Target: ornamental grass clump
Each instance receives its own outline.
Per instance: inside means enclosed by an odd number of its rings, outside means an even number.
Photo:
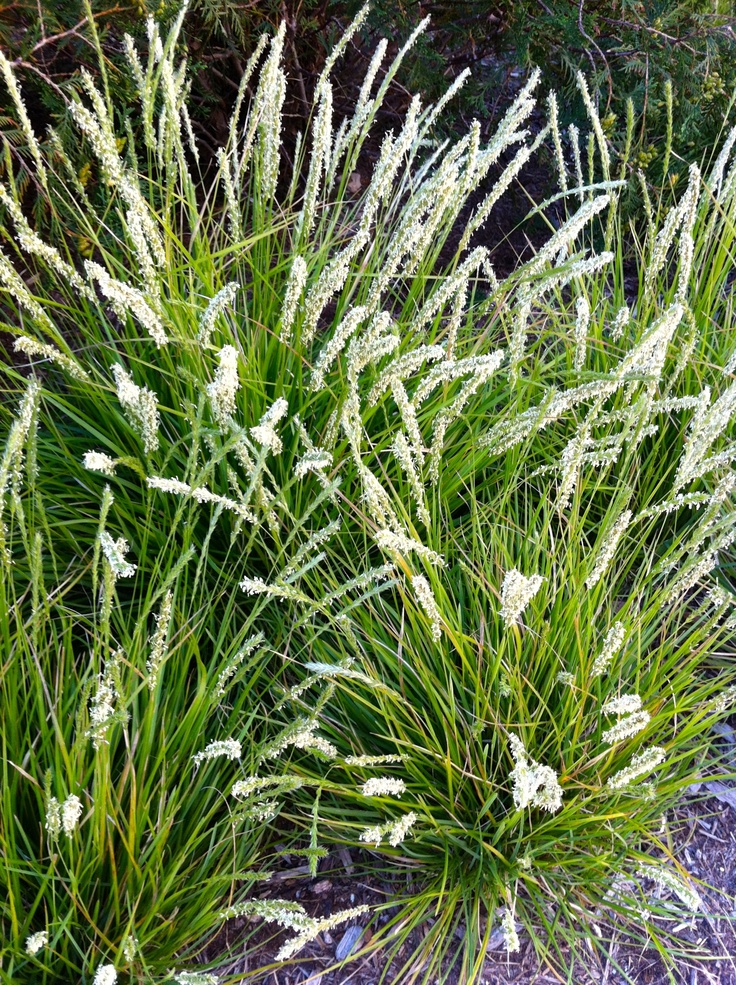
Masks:
[[[682,202],[658,219],[641,249],[638,297],[625,297],[618,197],[628,162],[615,160],[592,107],[585,180],[580,145],[559,136],[552,99],[548,124],[529,134],[538,75],[532,75],[487,145],[477,124],[451,146],[434,142],[435,108],[412,98],[402,122],[383,137],[371,179],[358,199],[345,193],[398,61],[384,67],[380,44],[351,119],[335,120],[330,74],[361,18],[340,41],[315,89],[311,120],[289,170],[282,152],[284,28],[248,60],[224,149],[205,178],[186,112],[186,69],[176,48],[181,16],[165,39],[151,20],[146,54],[124,45],[140,101],[140,122],[117,131],[113,94],[84,77],[69,114],[94,170],[94,188],[81,195],[59,137],[52,157],[34,144],[35,168],[60,232],[51,244],[32,234],[12,180],[3,191],[9,236],[0,264],[5,329],[19,341],[7,364],[0,466],[1,625],[5,641],[0,934],[8,943],[2,971],[17,980],[211,980],[201,955],[229,917],[260,917],[294,933],[265,956],[289,960],[322,931],[367,916],[361,905],[323,917],[279,895],[268,879],[278,843],[307,858],[312,877],[331,846],[360,847],[396,876],[397,909],[373,936],[371,947],[385,945],[385,974],[433,979],[454,968],[465,982],[479,977],[485,945],[498,924],[511,952],[530,936],[546,961],[565,963],[561,943],[607,916],[640,928],[641,897],[659,867],[674,879],[660,817],[710,764],[711,727],[735,700],[736,668],[710,654],[726,651],[736,625],[732,593],[718,566],[736,539],[729,373],[734,350],[728,275],[736,191],[730,147],[709,177],[693,169]],[[501,278],[475,236],[522,167],[546,140],[556,151],[567,215],[529,262]],[[455,249],[447,244],[471,195],[480,199]],[[663,941],[669,928],[655,899],[645,930]],[[408,938],[417,948],[402,966],[391,965]],[[94,257],[82,263],[73,245],[84,240]]]

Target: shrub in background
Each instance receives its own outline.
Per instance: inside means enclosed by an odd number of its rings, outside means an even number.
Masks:
[[[496,917],[513,952],[522,924],[549,960],[564,963],[559,941],[615,912],[637,927],[645,894],[649,932],[663,939],[666,904],[651,900],[651,877],[697,908],[696,891],[659,836],[661,817],[708,761],[710,727],[734,700],[734,669],[708,657],[733,636],[732,593],[717,577],[718,555],[732,545],[732,303],[728,285],[736,181],[731,138],[707,180],[694,167],[683,199],[667,216],[651,216],[636,300],[626,295],[617,202],[626,161],[615,160],[582,78],[579,89],[590,114],[591,140],[565,151],[550,100],[548,123],[536,138],[526,132],[538,76],[529,81],[487,144],[476,124],[456,143],[433,150],[427,139],[444,107],[413,100],[401,126],[384,138],[371,182],[357,199],[347,195],[348,181],[399,62],[378,81],[386,46],[378,47],[351,118],[334,126],[331,74],[352,33],[345,34],[317,82],[310,123],[291,175],[281,170],[285,27],[251,56],[214,180],[204,194],[176,48],[181,16],[164,40],[153,25],[146,59],[125,39],[130,78],[140,97],[141,136],[116,130],[112,93],[88,77],[70,115],[99,171],[99,202],[91,200],[57,140],[54,158],[37,144],[11,71],[4,74],[56,229],[42,240],[27,221],[12,179],[1,192],[13,258],[0,257],[8,330],[29,369],[8,363],[4,424],[8,437],[0,477],[7,653],[3,697],[15,725],[6,756],[1,824],[3,972],[20,981],[124,973],[146,982],[189,967],[228,917],[258,915],[295,932],[278,954],[287,960],[321,929],[358,914],[348,911],[322,921],[264,882],[270,843],[286,837],[313,869],[331,845],[363,846],[418,883],[374,942],[399,947],[413,927],[430,927],[411,974],[435,977],[459,962],[466,981],[476,977]],[[474,237],[515,175],[547,139],[569,215],[528,263],[499,281]],[[473,211],[457,248],[442,250],[468,199],[502,160],[503,175]],[[72,227],[91,244],[82,264],[61,231]]]
[[[449,79],[468,67],[473,74],[460,97],[436,123],[446,133],[478,114],[493,121],[501,117],[519,87],[518,69],[538,64],[546,86],[562,94],[561,126],[585,127],[586,110],[574,82],[579,69],[586,73],[607,134],[621,149],[626,138],[629,99],[636,119],[631,157],[632,171],[641,167],[652,187],[667,190],[687,171],[687,161],[708,159],[732,113],[736,74],[736,13],[731,2],[696,0],[675,4],[622,0],[574,5],[563,0],[483,3],[467,0],[450,4],[435,2],[401,6],[375,0],[361,33],[351,44],[368,66],[376,37],[389,36],[396,50],[427,15],[432,22],[400,69],[398,81],[429,99],[438,99]],[[189,109],[208,146],[220,142],[249,50],[282,19],[285,25],[284,70],[294,82],[288,117],[305,121],[315,85],[331,45],[361,5],[354,0],[310,0],[306,3],[278,3],[273,0],[244,4],[231,0],[198,0],[190,4],[180,37],[191,59],[193,90]],[[179,3],[167,0],[112,6],[100,0],[71,0],[47,5],[21,0],[4,19],[0,13],[0,45],[21,74],[39,133],[50,119],[58,128],[65,118],[71,84],[82,66],[95,73],[99,63],[121,92],[117,111],[126,116],[134,105],[120,40],[126,30],[144,43],[146,15],[155,15],[168,25],[178,16]],[[353,64],[344,64],[335,82],[335,99],[347,112],[361,82]],[[21,135],[5,117],[5,141],[16,162],[28,155]],[[632,187],[637,207],[641,204],[634,179]]]
[[[703,160],[723,133],[724,117],[732,112],[736,81],[735,10],[733,4],[689,0],[677,4],[623,0],[612,3],[594,0],[578,5],[561,0],[485,4],[470,0],[455,3],[431,2],[400,10],[383,0],[377,0],[372,6],[372,24],[385,30],[390,23],[401,34],[427,15],[431,16],[431,52],[417,51],[407,66],[409,84],[435,96],[441,90],[448,70],[455,73],[467,65],[474,76],[458,109],[477,112],[480,106],[499,108],[499,89],[508,86],[508,73],[516,66],[539,65],[546,85],[559,91],[564,109],[563,124],[585,125],[585,109],[575,84],[576,72],[585,71],[608,135],[624,136],[629,98],[639,119],[633,163],[648,170],[652,182],[661,186],[664,177],[661,166],[666,139],[666,86],[670,83],[674,92],[674,150],[688,160]]]
[[[719,145],[733,121],[734,95],[736,91],[736,48],[733,31],[736,26],[736,10],[731,2],[715,4],[694,0],[682,4],[624,3],[586,3],[581,14],[568,5],[556,4],[543,11],[524,7],[510,36],[524,44],[527,58],[544,66],[549,83],[568,99],[574,98],[574,73],[580,69],[584,70],[596,95],[604,129],[615,140],[624,141],[628,100],[632,101],[637,120],[631,166],[643,169],[653,187],[668,189],[670,181],[686,177],[688,162],[695,160],[713,166],[713,148]],[[573,113],[579,114],[579,104],[573,103]],[[668,153],[671,142],[675,160]]]

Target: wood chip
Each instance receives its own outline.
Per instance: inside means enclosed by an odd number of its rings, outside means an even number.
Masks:
[[[342,961],[352,953],[356,946],[362,935],[363,929],[360,925],[353,925],[348,927],[336,948],[335,953],[335,957],[338,961]]]
[[[337,853],[347,875],[352,875],[354,870],[354,866],[352,862],[352,857],[349,850],[346,848],[342,848]]]

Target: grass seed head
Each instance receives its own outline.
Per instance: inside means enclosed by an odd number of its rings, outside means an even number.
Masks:
[[[25,950],[28,955],[33,956],[43,949],[48,946],[49,939],[49,935],[47,931],[41,931],[33,934],[28,937],[25,942]]]
[[[516,624],[529,603],[538,592],[546,579],[542,576],[538,575],[527,577],[514,568],[506,572],[502,586],[500,616],[507,628]]]

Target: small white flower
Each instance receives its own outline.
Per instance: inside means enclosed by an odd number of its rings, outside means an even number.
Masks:
[[[247,916],[257,916],[267,921],[277,923],[280,927],[301,929],[313,922],[300,903],[276,899],[253,899],[235,904],[220,912],[219,918],[224,920]]]
[[[396,528],[400,527],[400,522],[394,510],[391,499],[379,481],[371,471],[359,461],[358,468],[360,473],[362,488],[362,498],[369,514],[379,525]],[[354,448],[360,448],[360,430],[355,421],[356,426],[352,431],[348,429],[346,433]]]
[[[714,585],[708,592],[707,599],[714,609],[722,609],[731,603],[732,599],[732,595],[719,587],[721,586]]]
[[[628,715],[620,720],[616,725],[602,733],[602,740],[612,745],[638,734],[642,730],[650,723],[650,716],[648,712],[644,711],[639,711]]]
[[[391,846],[396,847],[404,841],[407,835],[417,820],[416,812],[410,812],[397,820],[365,829],[360,836],[360,840],[368,844],[373,844],[377,849],[385,836]]]
[[[617,311],[611,330],[611,339],[616,342],[622,338],[624,331],[630,320],[630,310],[626,304]]]
[[[611,699],[604,704],[601,709],[602,713],[608,715],[621,715],[630,714],[641,710],[642,704],[640,696],[636,694],[630,694]]]
[[[515,624],[528,604],[539,590],[545,580],[542,576],[536,575],[529,577],[524,576],[516,569],[511,569],[506,573],[502,587],[501,596],[501,607],[500,614],[506,626],[509,627]]]
[[[516,809],[522,809],[528,806],[536,806],[553,813],[561,808],[563,793],[554,770],[533,760],[529,760],[523,744],[516,735],[510,734],[509,741],[515,765],[509,776],[513,783],[513,798]]]
[[[633,515],[630,510],[624,510],[608,533],[596,557],[594,566],[585,583],[588,589],[592,589],[606,572],[615,554],[618,544],[625,533]]]
[[[259,120],[260,148],[261,167],[259,172],[260,180],[259,192],[264,203],[269,202],[275,195],[281,158],[281,142],[282,108],[286,93],[286,78],[281,66],[281,61],[285,35],[284,21],[271,43],[271,53],[260,71],[259,84],[255,98],[255,114]]]
[[[417,820],[417,816],[415,812],[409,812],[391,825],[386,833],[390,845],[396,847],[405,840],[407,835]]]
[[[419,541],[404,534],[398,534],[388,529],[381,529],[376,532],[374,538],[379,547],[385,551],[395,554],[404,555],[412,552],[423,558],[434,565],[443,566],[444,561],[442,556]]]
[[[63,830],[68,837],[71,837],[77,826],[83,811],[83,807],[80,799],[75,795],[70,795],[61,806],[61,822]]]
[[[505,946],[508,953],[518,952],[520,948],[520,943],[515,924],[513,910],[507,907],[505,907],[501,923]]]
[[[265,594],[280,599],[291,599],[302,602],[309,601],[305,595],[298,589],[290,585],[284,584],[280,585],[278,584],[270,585],[266,584],[262,578],[246,578],[240,583],[240,589],[251,595]]]
[[[101,452],[87,451],[83,457],[83,464],[86,469],[99,472],[111,476],[115,475],[116,460]]]
[[[123,940],[122,944],[122,948],[124,959],[129,963],[133,962],[138,951],[138,941],[134,935],[128,933]]]
[[[366,904],[336,912],[320,920],[312,917],[303,927],[298,935],[286,943],[276,955],[277,961],[286,961],[308,943],[325,931],[331,930],[338,925],[366,913],[369,908]]]
[[[368,309],[362,305],[349,310],[338,325],[331,338],[322,349],[315,360],[310,388],[316,390],[323,388],[325,374],[343,351],[348,342],[356,333],[368,314]]]
[[[591,122],[600,154],[604,178],[609,179],[610,175],[610,155],[606,138],[598,112],[589,93],[586,78],[582,71],[578,70],[576,78],[578,88],[580,92],[589,118]]]
[[[410,444],[403,432],[399,431],[395,437],[393,445],[393,452],[407,478],[417,509],[418,516],[426,526],[430,526],[431,520],[426,504],[422,479],[420,472],[421,452],[417,452],[417,446]]]
[[[220,175],[223,184],[225,203],[225,210],[229,220],[231,238],[235,241],[243,240],[242,215],[238,194],[236,190],[233,172],[233,162],[231,154],[227,154],[223,148],[218,148],[216,158],[220,168]],[[208,336],[204,336],[204,340],[208,340]]]
[[[589,450],[595,444],[590,433],[592,416],[590,416],[581,424],[576,433],[570,440],[562,452],[559,464],[560,477],[558,489],[560,512],[569,506],[572,494],[576,486],[581,469]]]
[[[637,875],[653,880],[660,889],[666,889],[674,893],[687,908],[693,913],[705,913],[704,902],[695,889],[682,876],[668,868],[663,864],[641,864],[637,871]]]
[[[112,964],[107,964],[98,968],[93,981],[93,985],[114,985],[117,981],[117,972]]]
[[[646,776],[664,760],[666,753],[662,747],[650,747],[632,758],[629,766],[619,771],[609,778],[607,785],[609,789],[613,791],[625,789],[642,776]]]
[[[602,648],[600,653],[594,661],[591,671],[591,677],[595,678],[605,673],[613,659],[621,648],[623,644],[625,636],[625,629],[621,622],[612,624],[604,640]]]
[[[320,97],[316,115],[312,127],[312,143],[309,168],[305,184],[302,210],[297,220],[295,234],[297,240],[302,240],[309,235],[313,226],[321,183],[322,172],[328,173],[330,155],[332,147],[332,86],[323,74],[316,90]]]
[[[280,806],[277,800],[266,800],[264,801],[258,801],[245,811],[243,817],[249,819],[264,823],[269,821],[276,817]]]
[[[218,985],[219,979],[214,974],[197,972],[189,972],[184,971],[175,973],[174,980],[178,985]]]
[[[126,561],[124,556],[130,548],[124,537],[115,541],[104,529],[99,535],[99,543],[115,577],[131,577],[137,569],[137,565]]]
[[[206,387],[214,416],[221,427],[226,427],[236,408],[236,396],[239,388],[238,369],[238,352],[232,345],[226,345],[219,352],[219,367],[216,372],[214,381]]]
[[[192,756],[192,760],[196,764],[223,756],[230,760],[235,760],[241,758],[241,743],[233,739],[227,739],[225,740],[216,740],[208,744],[204,750]]]
[[[257,522],[254,514],[245,506],[228,497],[216,494],[204,487],[198,487],[194,488],[188,484],[177,479],[171,479],[155,476],[146,477],[146,482],[149,488],[175,495],[189,496],[199,503],[212,503],[238,514],[250,522]]]
[[[38,303],[28,290],[24,281],[12,264],[0,250],[0,284],[11,292],[17,304],[29,312],[44,330],[54,332],[55,328],[44,308]]]
[[[65,370],[72,376],[89,383],[90,378],[86,371],[73,359],[67,356],[55,347],[21,335],[14,342],[14,349],[31,356],[39,356],[57,364]]]
[[[61,831],[61,812],[60,805],[56,797],[50,797],[47,802],[46,807],[46,813],[45,826],[50,838],[57,838]]]
[[[301,256],[296,256],[292,263],[281,313],[281,325],[280,340],[285,343],[289,340],[292,328],[298,309],[298,305],[306,283],[308,271],[306,263]]]
[[[685,485],[698,476],[698,467],[710,450],[717,438],[728,428],[736,409],[736,384],[733,383],[710,405],[711,395],[709,387],[703,389],[701,404],[692,417],[687,438],[674,480],[674,492],[677,493]]]
[[[557,166],[560,189],[565,193],[568,187],[567,176],[567,171],[565,163],[559,126],[558,107],[556,94],[552,92],[547,96],[547,101],[549,109],[549,118]]]
[[[146,481],[149,488],[156,489],[168,493],[176,495],[190,495],[192,492],[192,486],[177,479],[170,479],[156,476],[146,477]]]
[[[333,759],[337,757],[338,752],[336,747],[321,736],[315,734],[312,729],[306,729],[301,732],[298,732],[293,736],[292,743],[296,748],[305,749],[315,749],[327,757]]]
[[[251,428],[250,432],[255,441],[267,448],[274,454],[279,454],[283,446],[281,439],[275,431],[274,426],[288,411],[288,402],[283,398],[278,398],[262,417],[258,425]]]
[[[26,939],[25,946],[25,950],[27,954],[33,956],[48,945],[49,936],[47,931],[40,931],[31,935]]]
[[[38,383],[34,378],[29,384],[20,405],[18,414],[13,422],[7,435],[4,452],[0,458],[0,505],[9,488],[17,483],[22,474],[23,464],[23,459],[29,437],[34,431],[37,425],[37,412],[40,387]]]
[[[587,337],[590,320],[590,307],[586,297],[581,295],[576,299],[576,320],[574,334],[575,345],[574,360],[574,370],[581,371],[585,362]]]
[[[385,764],[402,762],[404,758],[401,754],[389,754],[385,755],[379,755],[373,756],[369,755],[349,756],[344,759],[345,765],[362,766],[384,765]]]
[[[158,448],[159,442],[159,418],[156,394],[147,387],[139,387],[134,383],[132,378],[120,364],[114,364],[112,370],[116,383],[117,395],[122,407],[128,414],[132,425],[142,437],[145,453],[150,454]]]
[[[150,691],[155,689],[161,664],[166,654],[166,638],[170,627],[173,598],[173,591],[168,591],[162,602],[160,610],[156,617],[156,628],[150,640],[151,644],[151,651],[146,665],[147,675],[147,684]]]
[[[308,344],[314,336],[320,316],[332,297],[336,295],[343,287],[349,272],[349,264],[343,252],[334,257],[324,268],[318,279],[310,288],[303,303],[304,317],[302,331],[302,344]],[[297,275],[301,276],[301,271],[297,271]],[[355,236],[353,243],[357,240]]]
[[[99,117],[80,102],[70,102],[69,111],[79,129],[85,134],[92,148],[93,152],[98,159],[105,177],[111,183],[118,184],[123,176],[123,167],[115,141],[115,136],[111,129],[109,119]]]
[[[14,104],[21,129],[23,133],[24,143],[34,159],[38,176],[43,186],[47,188],[47,173],[41,148],[35,134],[18,84],[11,64],[4,54],[0,51],[0,70],[3,76],[10,96]]]
[[[230,680],[247,657],[259,646],[265,642],[265,639],[260,632],[247,640],[242,647],[229,662],[219,676],[215,688],[215,694],[218,698],[224,696],[228,688]]]
[[[261,753],[260,760],[277,757],[287,748],[297,740],[302,744],[300,748],[306,748],[304,743],[308,742],[307,735],[315,731],[319,722],[316,717],[310,718],[300,717],[295,722],[283,729],[267,747]]]
[[[419,405],[432,391],[443,382],[452,382],[465,372],[468,363],[483,357],[471,357],[462,361],[447,360],[427,371],[423,371],[424,363],[435,363],[446,356],[446,345],[421,345],[416,348],[402,354],[384,366],[366,398],[368,405],[373,406],[378,402],[379,397],[397,381],[402,383],[422,370],[421,380],[414,394],[415,403]],[[414,320],[414,330],[419,331],[426,308]],[[442,291],[436,290],[433,295],[433,309],[430,313],[429,320],[436,312],[434,303],[439,295],[441,300]]]
[[[268,789],[279,793],[292,791],[300,788],[304,782],[298,777],[288,774],[275,777],[263,777],[253,776],[235,782],[231,790],[231,795],[237,799],[245,799]]]
[[[736,701],[736,686],[730,686],[723,691],[714,701],[710,709],[711,714],[718,715],[729,709]]]
[[[102,676],[100,680],[97,691],[90,701],[90,729],[87,733],[94,739],[95,747],[99,749],[99,745],[105,742],[104,734],[108,726],[115,717],[115,703],[117,696],[113,680],[107,676]]]
[[[356,389],[360,375],[366,367],[376,364],[385,356],[395,351],[400,345],[400,337],[393,330],[387,331],[383,330],[392,327],[389,314],[381,311],[368,330],[352,340],[347,349],[347,375],[352,387]]]
[[[231,282],[221,289],[211,300],[201,318],[198,339],[203,346],[208,344],[217,318],[222,311],[232,304],[240,286],[237,282]]]
[[[117,316],[124,320],[128,312],[134,316],[146,330],[158,347],[167,343],[168,339],[160,316],[151,306],[143,293],[127,284],[111,277],[103,267],[91,261],[85,261],[85,268],[91,281],[96,280],[103,294],[110,302]]]
[[[394,796],[399,797],[406,791],[406,786],[403,780],[395,778],[385,777],[377,777],[367,780],[362,786],[361,791],[364,796]]]
[[[369,844],[373,844],[377,848],[379,847],[384,835],[384,825],[377,825],[375,826],[364,829],[360,836],[360,840]]]
[[[428,617],[430,621],[432,639],[436,642],[440,641],[442,630],[442,618],[433,593],[428,581],[423,575],[415,575],[412,579],[412,585],[417,598]]]
[[[295,465],[294,474],[297,478],[302,479],[311,471],[320,476],[324,471],[332,466],[332,454],[319,448],[312,448],[305,453]]]
[[[85,734],[93,740],[93,745],[96,750],[108,742],[106,735],[108,729],[115,720],[122,721],[126,719],[127,715],[122,709],[118,710],[116,704],[119,697],[116,682],[116,675],[121,655],[120,651],[108,662],[104,674],[100,675],[96,693],[90,697],[89,714],[90,727]]]

